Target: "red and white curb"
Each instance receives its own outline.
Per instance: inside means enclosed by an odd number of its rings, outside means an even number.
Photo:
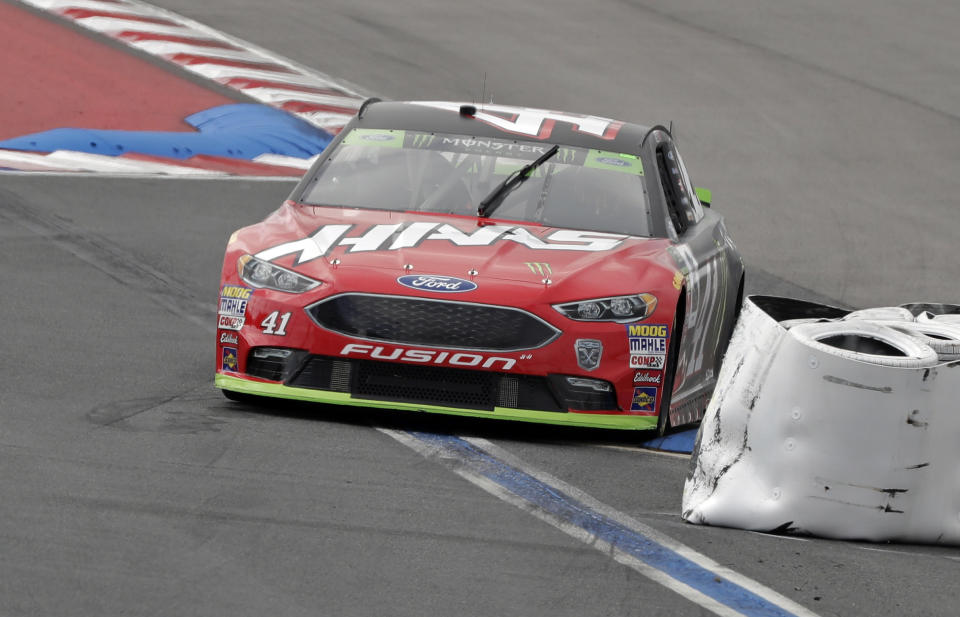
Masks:
[[[254,100],[285,111],[329,132],[336,133],[349,121],[366,97],[359,89],[247,42],[170,11],[135,0],[19,0],[25,4],[67,18],[76,24],[124,43],[143,52],[164,60],[196,75],[240,92]],[[201,174],[226,175],[233,171],[227,162],[221,161],[161,159],[141,156],[142,160],[69,152],[37,154],[0,149],[0,167],[28,170],[69,171],[193,175]],[[254,176],[261,165],[269,175],[300,176],[314,160],[274,155],[263,155],[251,161],[241,161]]]

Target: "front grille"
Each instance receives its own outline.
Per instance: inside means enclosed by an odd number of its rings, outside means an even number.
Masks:
[[[493,351],[505,351],[531,349],[543,346],[558,336],[558,330],[532,314],[513,308],[462,302],[403,297],[360,294],[343,294],[322,301],[308,308],[310,315],[322,327],[351,337],[402,344],[447,348],[456,348]]]
[[[484,410],[500,407],[558,412],[566,412],[566,407],[559,404],[553,395],[546,378],[533,376],[418,365],[411,365],[363,360],[352,360],[311,355],[301,371],[290,380],[287,385],[349,393],[359,398]]]

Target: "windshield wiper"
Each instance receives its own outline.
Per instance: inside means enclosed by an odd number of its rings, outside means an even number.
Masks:
[[[528,178],[530,173],[557,153],[560,146],[555,144],[536,160],[511,173],[480,202],[477,213],[481,217],[489,217],[501,204],[510,192]]]

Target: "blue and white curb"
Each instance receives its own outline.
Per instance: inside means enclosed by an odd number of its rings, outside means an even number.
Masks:
[[[680,595],[716,615],[727,617],[817,617],[814,613],[786,597],[722,565],[648,526],[603,504],[584,492],[543,472],[530,468],[522,461],[486,440],[427,433],[377,429],[430,459],[437,461],[480,488],[534,516]]]

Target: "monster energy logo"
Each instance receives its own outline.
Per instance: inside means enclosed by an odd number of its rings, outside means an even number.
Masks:
[[[552,270],[549,263],[539,262],[525,262],[525,265],[529,268],[532,273],[537,274],[541,276],[548,275],[552,275]]]
[[[426,148],[430,146],[435,139],[435,135],[431,134],[418,133],[413,135],[413,138],[411,146],[415,148]]]

